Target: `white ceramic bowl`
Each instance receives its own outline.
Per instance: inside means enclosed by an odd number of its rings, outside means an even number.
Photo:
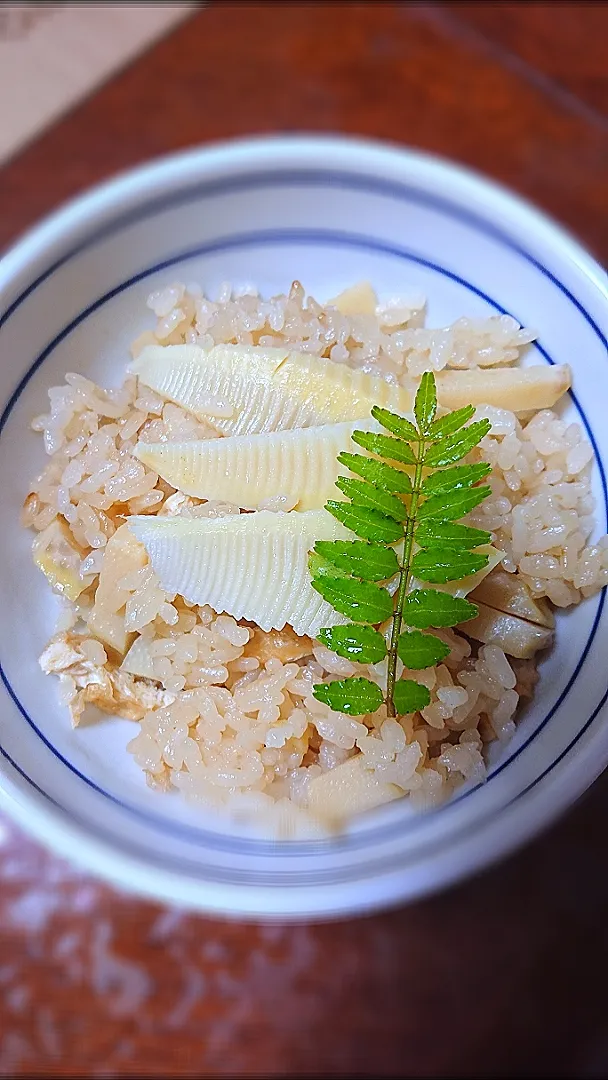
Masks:
[[[41,440],[27,429],[32,416],[46,409],[46,390],[72,369],[108,384],[121,379],[129,343],[146,325],[145,297],[152,289],[177,279],[199,281],[211,292],[223,281],[254,281],[265,294],[285,290],[296,277],[317,297],[328,297],[359,278],[371,278],[381,294],[420,288],[429,298],[428,323],[439,326],[460,316],[508,312],[540,334],[527,362],[571,362],[576,388],[566,412],[581,421],[595,445],[598,531],[606,531],[607,500],[604,465],[608,460],[606,331],[608,306],[606,278],[590,256],[549,220],[504,190],[445,161],[406,151],[338,137],[240,141],[179,154],[128,173],[69,204],[26,236],[0,263],[1,516],[3,539],[0,658],[5,689],[0,726],[0,806],[45,843],[125,888],[208,911],[252,917],[316,918],[357,913],[416,897],[478,869],[531,837],[576,798],[604,768],[608,757],[607,689],[608,621],[603,593],[558,619],[557,645],[542,667],[541,684],[511,743],[494,755],[487,783],[463,791],[443,808],[416,817],[403,800],[363,817],[337,841],[272,844],[215,828],[176,798],[151,792],[125,749],[134,725],[116,718],[72,731],[53,682],[42,675],[36,660],[53,628],[56,601],[30,559],[30,538],[17,523],[28,482],[43,463]]]

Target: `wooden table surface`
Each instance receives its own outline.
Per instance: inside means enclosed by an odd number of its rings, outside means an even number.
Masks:
[[[326,926],[260,927],[193,917],[123,896],[70,868],[0,821],[0,1075],[169,1075],[523,1076],[604,1077],[608,1072],[608,878],[605,835],[608,818],[608,781],[606,776],[557,826],[515,857],[442,895],[389,914]],[[379,137],[445,154],[505,182],[556,216],[601,257],[608,258],[607,7],[601,4],[369,4],[217,3],[200,11],[0,171],[0,248],[61,201],[105,176],[157,154],[219,138],[260,132],[339,131]]]

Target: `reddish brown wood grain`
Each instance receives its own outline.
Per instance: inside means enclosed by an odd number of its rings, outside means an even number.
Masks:
[[[504,50],[501,59],[508,64],[508,52],[524,61],[530,68],[532,76],[536,73],[546,76],[559,88],[563,88],[600,113],[608,114],[608,4],[600,2],[571,4],[558,2],[544,3],[523,2],[515,3],[468,3],[453,2],[441,5],[447,13],[473,27]]]
[[[608,813],[608,779],[603,779],[559,825],[520,854],[456,889],[394,913],[329,926],[263,928],[171,914],[90,882],[12,831],[0,850],[0,1076],[281,1076],[604,1076],[608,1071],[606,968],[608,964],[608,883],[605,836]],[[0,244],[5,244],[62,200],[105,176],[159,153],[234,135],[295,130],[352,132],[418,146],[455,158],[509,184],[558,217],[599,254],[608,257],[608,225],[605,210],[608,144],[594,83],[603,13],[589,15],[587,5],[561,4],[549,27],[534,5],[502,5],[500,35],[494,5],[373,4],[218,4],[201,11],[0,171]]]
[[[359,4],[256,4],[220,3],[200,12],[23,153],[0,174],[0,244],[5,244],[36,218],[83,187],[150,156],[215,139],[253,133],[301,130],[355,133],[397,141],[441,153],[485,171],[541,204],[574,230],[600,254],[608,255],[608,222],[605,209],[608,151],[607,129],[497,60],[493,44],[458,34],[438,6],[373,3]]]

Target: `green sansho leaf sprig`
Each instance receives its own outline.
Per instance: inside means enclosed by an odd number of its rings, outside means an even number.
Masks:
[[[488,497],[491,489],[481,483],[491,471],[487,463],[459,464],[491,429],[488,419],[469,423],[476,411],[469,405],[436,419],[437,401],[435,377],[431,372],[423,375],[414,402],[414,422],[376,406],[371,414],[389,434],[355,430],[351,438],[369,454],[340,453],[337,459],[352,475],[338,477],[337,486],[349,501],[330,500],[325,508],[358,537],[357,541],[318,541],[309,559],[313,588],[350,622],[319,631],[319,639],[339,655],[364,664],[387,663],[386,694],[376,682],[358,676],[315,685],[314,696],[334,709],[354,716],[374,712],[384,701],[388,716],[406,715],[430,704],[429,690],[413,678],[397,678],[398,659],[409,672],[436,666],[449,654],[448,646],[428,629],[455,626],[477,616],[475,604],[434,587],[412,587],[420,582],[433,586],[461,580],[487,566],[488,555],[477,549],[490,542],[490,534],[457,522]],[[381,632],[382,624],[389,624],[390,634]]]

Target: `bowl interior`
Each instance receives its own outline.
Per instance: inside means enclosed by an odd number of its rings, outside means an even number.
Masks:
[[[389,164],[368,155],[312,157],[277,151],[274,158],[210,164],[204,158],[166,168],[164,175],[86,206],[81,221],[65,219],[56,235],[34,246],[7,279],[0,328],[0,397],[5,407],[0,438],[4,616],[0,630],[0,662],[10,700],[4,704],[0,737],[0,783],[13,801],[41,820],[55,821],[54,838],[70,835],[81,859],[83,842],[108,855],[115,875],[122,858],[129,882],[158,893],[159,869],[179,883],[180,896],[200,905],[279,912],[357,909],[416,892],[493,855],[485,832],[495,819],[504,838],[531,814],[538,823],[543,813],[531,805],[554,806],[561,769],[588,745],[588,783],[602,766],[607,741],[598,734],[606,685],[602,662],[607,640],[603,593],[558,618],[556,646],[541,666],[541,682],[511,744],[493,747],[489,781],[428,815],[412,816],[405,800],[362,817],[338,840],[277,845],[255,838],[255,826],[225,824],[175,798],[150,791],[125,748],[137,729],[133,722],[105,717],[72,731],[50,680],[43,677],[36,660],[53,630],[58,605],[30,560],[30,536],[17,525],[29,481],[43,466],[42,440],[28,429],[31,418],[47,409],[46,389],[61,382],[66,371],[79,371],[107,386],[122,382],[130,342],[153,322],[144,302],[149,292],[173,281],[198,282],[212,296],[224,281],[255,284],[264,295],[285,291],[296,277],[316,298],[325,299],[358,279],[370,279],[382,297],[420,291],[428,297],[427,325],[440,326],[460,317],[507,313],[538,332],[538,343],[528,350],[525,363],[572,363],[575,394],[564,406],[564,415],[584,425],[599,458],[594,477],[598,533],[606,531],[607,502],[603,463],[608,449],[601,401],[608,388],[605,347],[596,321],[602,307],[597,288],[558,232],[552,237],[500,192],[466,183],[446,166],[400,156]]]

